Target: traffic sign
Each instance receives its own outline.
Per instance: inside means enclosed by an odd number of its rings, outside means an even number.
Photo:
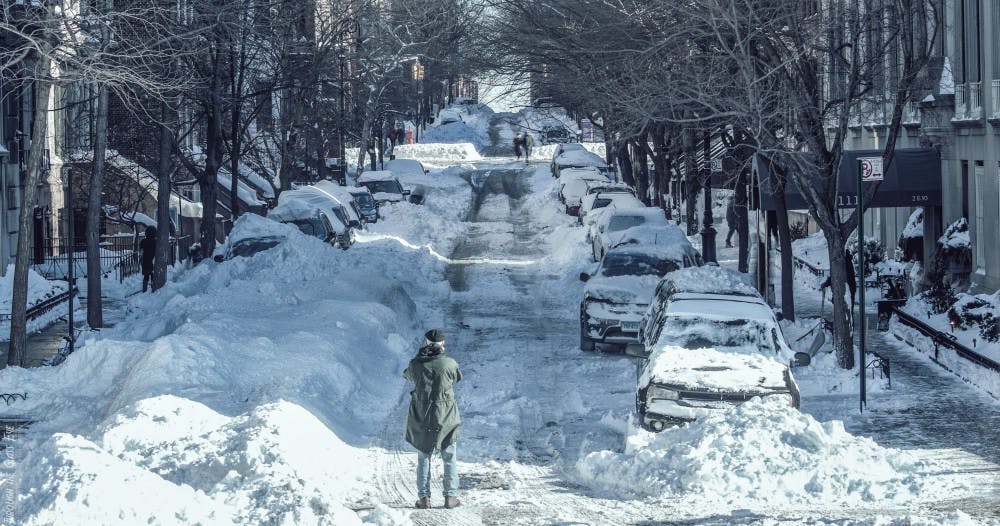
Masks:
[[[712,173],[723,173],[723,164],[721,158],[711,159],[710,168]]]
[[[880,157],[860,157],[859,162],[861,174],[861,178],[863,182],[878,182],[883,181],[883,159]]]

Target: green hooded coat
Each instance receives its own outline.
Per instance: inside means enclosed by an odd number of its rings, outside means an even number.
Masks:
[[[437,450],[442,450],[457,442],[459,435],[460,418],[452,386],[461,380],[462,376],[457,362],[444,354],[443,350],[426,345],[411,361],[403,373],[404,377],[415,384],[411,397],[407,421],[406,440],[418,450],[428,455]]]

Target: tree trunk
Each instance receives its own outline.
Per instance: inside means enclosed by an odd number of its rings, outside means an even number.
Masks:
[[[669,181],[670,177],[669,170],[668,151],[666,141],[666,128],[662,125],[656,125],[654,129],[652,137],[653,143],[653,155],[654,173],[652,185],[656,194],[654,201],[656,205],[667,210],[668,218],[670,213],[669,209],[671,204],[666,201],[665,197],[669,192]]]
[[[161,128],[160,126],[157,195],[157,241],[152,280],[152,287],[154,291],[164,286],[167,280],[167,264],[169,260],[170,218],[169,206],[172,189],[171,175],[172,169],[171,155],[173,147],[170,125],[173,121],[173,114],[168,102],[162,102],[160,110]],[[180,210],[178,210],[178,220],[180,220]]]
[[[617,161],[619,165],[621,174],[621,180],[627,184],[634,187],[636,186],[636,182],[635,178],[627,141],[619,141],[616,146],[616,151]]]
[[[108,88],[104,85],[98,85],[93,162],[89,188],[86,232],[87,272],[87,319],[90,329],[97,329],[103,327],[103,316],[100,247],[100,228],[103,185],[107,147],[108,115]]]
[[[683,145],[685,169],[684,186],[684,199],[686,207],[685,213],[686,231],[687,235],[694,235],[698,233],[699,229],[697,214],[697,199],[700,192],[700,184],[695,161],[696,152],[695,149],[694,130],[690,129],[686,129],[683,133]]]
[[[221,165],[222,149],[222,124],[221,67],[221,58],[216,55],[216,74],[213,79],[211,87],[211,105],[207,120],[205,167],[200,182],[201,196],[203,208],[200,237],[203,254],[208,258],[213,254],[216,243],[216,227],[215,220],[217,205],[218,170]]]
[[[40,80],[36,81],[37,94],[35,107],[33,109],[31,143],[27,163],[27,174],[23,181],[22,200],[19,215],[11,311],[10,340],[7,361],[8,365],[23,366],[27,346],[26,315],[28,289],[29,251],[29,241],[32,237],[33,216],[38,184],[41,180],[41,168],[45,146],[48,104],[53,85],[47,80],[50,62],[44,54],[38,60],[35,71]]]
[[[833,302],[833,326],[834,346],[838,363],[843,369],[853,369],[855,362],[853,344],[853,338],[850,328],[850,321],[852,314],[845,299],[846,272],[845,249],[845,237],[838,228],[828,230],[824,228],[824,234],[827,240],[830,269],[831,284],[830,288]]]
[[[736,215],[738,238],[738,271],[744,273],[749,273],[749,220],[747,181],[748,177],[748,168],[741,168],[736,183],[734,197],[734,208]]]
[[[777,195],[777,208],[776,212],[777,228],[780,249],[781,279],[781,305],[784,318],[795,321],[793,274],[793,258],[790,234],[788,215],[784,197],[784,183],[781,188]]]
[[[242,154],[242,134],[240,130],[241,114],[241,106],[238,101],[233,106],[231,110],[230,130],[231,136],[230,141],[231,145],[230,154],[230,169],[231,173],[230,200],[231,217],[234,222],[239,215],[239,199],[238,188],[239,180],[238,176],[239,172],[239,161]]]
[[[636,190],[641,201],[648,206],[650,205],[649,190],[649,177],[647,147],[647,133],[645,132],[639,136],[634,145],[635,158],[638,165],[636,172]]]

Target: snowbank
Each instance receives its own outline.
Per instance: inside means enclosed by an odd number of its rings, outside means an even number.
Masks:
[[[868,438],[853,436],[844,430],[842,422],[836,421],[822,423],[778,401],[754,399],[731,410],[714,414],[683,427],[669,429],[658,434],[637,431],[629,438],[625,453],[603,451],[589,454],[578,462],[576,468],[579,481],[613,498],[650,497],[666,498],[697,496],[723,501],[728,504],[762,502],[789,504],[845,504],[903,502],[915,501],[931,492],[918,477],[925,466],[906,452],[881,447]]]
[[[29,267],[28,272],[28,284],[27,307],[31,307],[66,291],[67,287],[65,282],[47,280]],[[10,314],[12,310],[12,303],[14,264],[7,266],[6,272],[0,279],[0,313]],[[39,330],[67,312],[66,303],[61,306],[53,309],[36,319],[29,322],[28,331],[33,332]],[[10,320],[2,320],[0,324],[0,341],[8,341],[10,336]]]
[[[806,237],[792,241],[792,250],[795,257],[817,269],[826,272],[829,270],[829,257],[826,240],[822,232],[817,232]]]
[[[414,144],[406,144],[397,146],[394,150],[394,155],[401,159],[416,159],[424,162],[440,164],[450,164],[464,162],[481,161],[482,157],[478,152],[474,144],[467,142],[458,142],[453,144],[439,143],[434,143],[425,138],[425,142]]]

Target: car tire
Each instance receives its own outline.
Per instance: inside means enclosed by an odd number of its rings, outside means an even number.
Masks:
[[[581,351],[588,352],[594,352],[596,349],[596,343],[594,340],[587,336],[585,328],[581,327],[580,343],[580,347]]]

